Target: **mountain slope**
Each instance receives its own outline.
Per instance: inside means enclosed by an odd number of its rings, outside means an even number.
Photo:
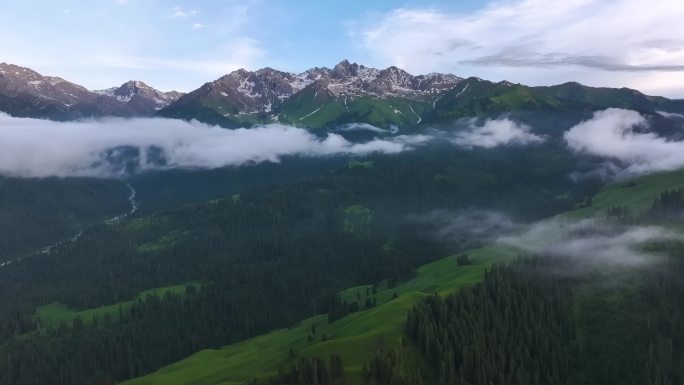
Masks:
[[[15,116],[67,120],[95,116],[132,116],[136,115],[135,111],[125,104],[111,97],[92,92],[83,87],[57,77],[44,76],[30,69],[9,64],[0,63],[0,110]]]
[[[654,114],[660,110],[676,112],[684,111],[684,101],[648,96],[629,88],[598,88],[585,86],[578,83],[568,83],[552,86],[531,87],[504,81],[496,83],[472,77],[467,79],[438,98],[433,105],[433,109],[424,117],[427,124],[440,124],[449,123],[457,119],[481,116],[497,116],[501,114],[515,112],[552,112],[585,113],[611,107],[631,109],[646,113]]]
[[[278,121],[313,128],[327,127],[348,123],[370,123],[381,127],[398,126],[414,126],[421,122],[420,113],[436,96],[458,84],[462,79],[450,74],[433,74],[414,76],[396,67],[379,70],[343,60],[332,69],[315,67],[299,74],[288,73],[266,68],[252,72],[240,69],[205,85],[181,98],[161,111],[162,116],[187,119],[195,119],[228,127]]]
[[[183,360],[165,367],[149,375],[124,382],[123,385],[191,385],[241,384],[256,378],[263,379],[277,374],[279,368],[288,368],[298,362],[301,357],[321,356],[326,358],[332,354],[341,354],[346,370],[346,384],[364,384],[360,369],[375,356],[373,347],[381,335],[390,348],[398,347],[400,339],[405,337],[403,332],[406,314],[410,308],[432,294],[447,294],[458,288],[471,285],[483,279],[486,271],[493,263],[502,263],[512,260],[517,250],[494,246],[467,251],[473,264],[456,267],[457,255],[450,256],[417,268],[417,277],[393,288],[382,285],[373,296],[377,301],[377,305],[349,315],[333,322],[328,322],[326,315],[320,315],[303,320],[292,328],[279,330],[218,349],[202,350]],[[349,288],[341,294],[345,301],[358,302],[363,309],[363,301],[356,298],[359,292],[361,300],[367,298],[366,292],[372,285]],[[413,357],[412,366],[420,366],[420,361]],[[287,356],[291,347],[297,357]],[[316,332],[311,335],[313,324]],[[410,345],[407,352],[412,352]]]
[[[92,91],[58,77],[44,76],[28,68],[5,63],[0,63],[0,111],[19,117],[46,118],[56,120],[72,120],[81,118],[111,116],[129,117],[154,115],[157,111],[179,98],[181,94],[175,91],[163,93],[138,81],[130,81],[121,86],[101,91]]]
[[[167,106],[180,98],[184,94],[176,91],[164,92],[155,89],[140,81],[129,81],[120,86],[94,92],[114,98],[119,101],[125,103],[141,115],[152,115],[157,111]]]
[[[326,358],[332,354],[341,354],[345,365],[345,384],[365,384],[362,375],[362,365],[368,363],[375,355],[381,334],[388,349],[399,348],[401,339],[406,340],[405,329],[406,314],[412,305],[420,302],[432,294],[443,296],[483,280],[492,263],[509,263],[520,251],[498,245],[467,251],[471,264],[458,266],[456,254],[419,267],[415,278],[392,288],[387,287],[383,282],[372,295],[377,299],[378,307],[363,308],[363,300],[373,288],[371,284],[350,288],[340,293],[341,299],[350,303],[356,303],[363,309],[329,323],[324,314],[305,319],[290,328],[278,330],[217,349],[206,349],[148,375],[124,382],[125,385],[188,384],[214,385],[221,384],[239,384],[255,379],[265,380],[276,375],[280,369],[286,369],[297,364],[301,358],[318,356]],[[602,203],[594,210],[604,217],[607,207],[633,203],[642,208],[653,202],[662,191],[680,188],[683,170],[650,175],[606,186],[593,200]],[[406,358],[404,370],[419,367],[423,364],[416,352],[416,345],[409,343],[403,347]],[[585,217],[584,209],[568,211],[565,215]],[[576,298],[577,306],[584,306],[586,292]]]
[[[552,86],[532,87],[505,81],[496,83],[473,77],[465,80],[454,75],[434,73],[415,76],[394,66],[383,69],[371,68],[344,60],[331,68],[315,67],[299,74],[280,71],[268,67],[253,71],[239,69],[186,94],[159,91],[139,81],[130,81],[118,87],[93,92],[57,77],[43,76],[30,69],[4,63],[0,64],[0,110],[15,116],[68,120],[90,117],[113,116],[132,117],[153,115],[199,121],[231,128],[278,122],[315,129],[328,129],[354,123],[367,123],[384,129],[415,130],[426,127],[449,125],[460,119],[475,117],[494,117],[509,113],[535,114],[539,112],[569,114],[582,118],[597,110],[612,107],[631,109],[651,115],[661,112],[684,114],[684,101],[649,96],[628,88],[594,88],[571,82]]]

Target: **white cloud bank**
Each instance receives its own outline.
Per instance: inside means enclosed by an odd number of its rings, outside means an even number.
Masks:
[[[117,176],[122,174],[121,159],[128,149],[136,149],[135,169],[143,170],[161,168],[214,168],[263,162],[278,162],[282,157],[290,155],[313,156],[325,156],[342,154],[397,153],[411,149],[430,140],[428,136],[401,136],[358,143],[349,142],[340,135],[332,133],[323,138],[316,137],[304,129],[281,125],[271,125],[245,129],[229,130],[196,122],[167,119],[110,119],[75,122],[56,122],[43,120],[15,118],[0,114],[0,174],[13,176],[34,177],[61,176]]]
[[[649,92],[679,97],[684,96],[684,35],[681,31],[681,17],[684,13],[684,2],[680,0],[571,0],[550,2],[546,0],[506,0],[489,2],[485,7],[469,12],[450,12],[433,8],[396,9],[355,28],[351,35],[381,63],[391,63],[415,72],[452,71],[462,75],[474,75],[497,80],[507,79],[528,84],[546,84],[574,80],[594,85],[615,86],[628,86]]]
[[[650,132],[636,132],[637,127],[646,129],[650,126],[648,120],[637,112],[623,109],[612,108],[602,111],[596,112],[592,119],[579,123],[563,135],[569,147],[576,151],[599,156],[620,162],[624,168],[622,172],[626,174],[641,174],[654,171],[672,170],[684,167],[684,141],[672,141]]]
[[[531,130],[529,126],[515,122],[509,119],[497,119],[495,120],[487,119],[482,126],[477,126],[474,120],[470,120],[469,127],[466,131],[458,132],[453,140],[454,143],[460,146],[468,148],[476,147],[491,148],[503,145],[525,145],[543,142],[543,138],[530,132]]]

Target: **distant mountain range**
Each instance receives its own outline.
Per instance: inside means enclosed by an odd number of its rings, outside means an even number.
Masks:
[[[44,76],[31,69],[10,64],[0,63],[0,110],[14,116],[23,117],[45,118],[57,120],[70,120],[91,117],[114,116],[122,117],[153,116],[162,108],[179,98],[183,94],[176,92],[160,92],[140,82],[135,81],[127,82],[121,86],[102,91],[91,91],[82,86],[70,82],[58,77]]]
[[[109,116],[129,117],[144,116],[161,116],[189,120],[193,119],[229,128],[275,122],[279,122],[317,129],[352,123],[368,123],[381,127],[418,128],[423,126],[445,124],[460,118],[499,115],[503,113],[546,111],[591,111],[611,107],[622,107],[653,114],[659,111],[674,113],[684,113],[684,101],[648,96],[632,89],[596,88],[570,83],[547,87],[530,87],[505,81],[496,83],[476,78],[464,79],[454,75],[436,73],[414,76],[394,66],[381,70],[343,60],[333,68],[318,67],[296,74],[265,68],[255,71],[239,69],[186,94],[178,92],[161,92],[140,81],[132,81],[106,90],[92,91],[57,77],[44,76],[30,69],[4,63],[0,64],[0,110],[15,116],[65,120]]]

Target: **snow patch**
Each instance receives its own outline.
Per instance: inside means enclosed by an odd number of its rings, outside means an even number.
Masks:
[[[469,82],[460,92],[455,95],[455,97],[457,97],[464,93],[468,88],[469,84]]]
[[[413,105],[409,105],[411,111],[415,114],[418,119],[417,118],[416,124],[420,124],[422,121],[422,117],[416,113],[412,106]]]
[[[307,115],[299,119],[300,121],[305,119],[306,118],[307,118],[317,113],[321,108],[320,106],[319,108],[315,110]]]

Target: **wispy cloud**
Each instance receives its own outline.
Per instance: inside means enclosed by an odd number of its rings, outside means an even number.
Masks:
[[[650,3],[639,0],[575,0],[556,2],[551,7],[546,0],[508,0],[493,2],[478,10],[470,12],[446,12],[432,8],[397,9],[371,21],[353,33],[361,45],[380,60],[402,66],[416,72],[450,69],[457,72],[474,71],[481,76],[539,83],[549,81],[586,80],[604,83],[599,74],[613,73],[608,81],[634,85],[647,83],[617,73],[640,72],[639,79],[643,80],[658,72],[684,72],[684,36],[681,32],[681,16],[684,12],[684,2],[677,0],[660,0]],[[682,76],[678,76],[679,86],[684,91]]]
[[[657,111],[658,114],[664,117],[669,118],[677,118],[681,119],[684,118],[684,114],[674,113],[663,111]]]
[[[399,59],[411,67],[414,63],[426,61],[425,54],[432,60],[508,66],[531,66],[578,65],[613,71],[663,70],[674,71],[684,70],[684,38],[680,32],[679,16],[684,12],[684,3],[677,0],[660,0],[655,5],[638,0],[575,0],[558,3],[551,7],[545,0],[515,0],[494,3],[471,14],[442,12],[430,9],[398,9],[385,16],[377,25],[371,25],[364,33],[366,46],[380,54]]]
[[[644,243],[656,241],[671,240],[683,241],[682,235],[658,226],[620,226],[599,221],[593,220],[570,221],[562,219],[549,219],[532,224],[525,230],[514,235],[501,236],[496,242],[515,247],[533,254],[570,258],[576,261],[591,265],[603,265],[636,266],[655,262],[660,257],[643,249]]]
[[[262,43],[263,33],[247,21],[258,19],[257,10],[261,5],[251,1],[226,0],[197,3],[162,6],[156,1],[134,1],[82,2],[67,0],[59,6],[46,7],[37,0],[27,0],[1,9],[3,23],[0,23],[0,44],[3,48],[3,61],[30,67],[44,74],[59,76],[92,89],[104,89],[132,79],[143,80],[166,90],[176,89],[190,91],[237,68],[259,68],[268,53],[268,46]],[[50,44],[36,45],[45,36],[50,36]],[[61,15],[62,9],[71,9],[71,15]],[[193,30],[201,30],[201,33],[187,33]]]
[[[436,210],[425,214],[409,216],[407,220],[427,227],[430,232],[429,236],[440,241],[451,242],[472,239],[476,239],[481,243],[492,242],[500,237],[521,229],[524,225],[515,221],[508,216],[500,212],[470,209],[457,211],[443,210]]]
[[[171,18],[185,18],[191,16],[193,16],[197,14],[196,10],[185,11],[182,7],[178,6],[174,6],[172,10]]]

